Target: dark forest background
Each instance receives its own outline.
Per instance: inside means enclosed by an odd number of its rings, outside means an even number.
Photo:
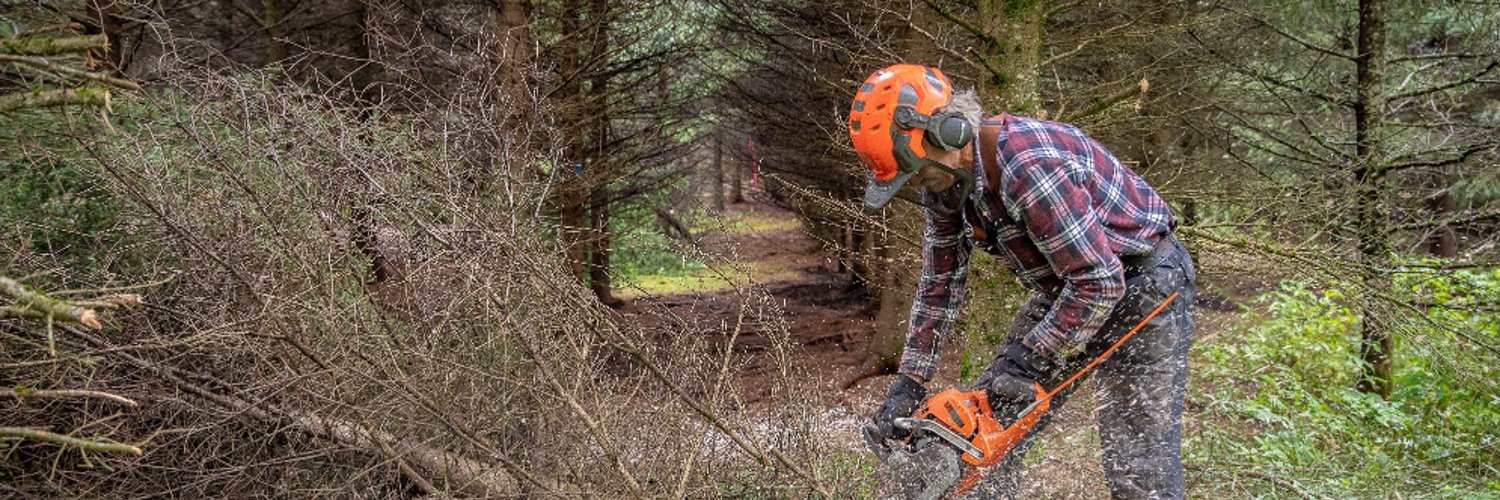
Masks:
[[[894,370],[920,265],[921,210],[906,202],[872,213],[858,205],[867,174],[849,146],[845,121],[854,89],[874,69],[900,61],[935,65],[993,110],[1076,123],[1154,185],[1172,205],[1204,279],[1185,447],[1191,496],[1500,496],[1500,118],[1500,5],[1480,0],[1084,1],[992,0],[463,0],[0,0],[0,291],[0,494],[7,496],[429,496],[782,497],[871,495],[874,458],[829,429],[829,398]],[[813,380],[796,363],[801,347],[786,305],[703,239],[738,223],[733,207],[748,204],[788,211],[821,246],[853,307],[870,318],[835,380]],[[970,305],[954,344],[955,383],[982,369],[1024,292],[993,259],[976,258]],[[696,296],[673,282],[719,280],[730,320],[707,328],[670,306]],[[746,376],[736,339],[753,334],[770,369]]]

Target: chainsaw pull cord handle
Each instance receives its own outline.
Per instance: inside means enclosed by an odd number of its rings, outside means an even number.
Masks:
[[[1178,292],[1174,291],[1159,304],[1159,305],[1130,330],[1102,353],[1085,366],[1055,388],[1046,392],[1017,415],[1026,415],[1042,402],[1048,400],[1069,385],[1086,373],[1114,351],[1160,312],[1178,296]]]

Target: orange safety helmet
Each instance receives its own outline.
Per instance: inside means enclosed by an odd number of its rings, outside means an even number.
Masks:
[[[871,178],[866,190],[865,205],[872,209],[881,208],[889,202],[907,180],[918,172],[922,166],[931,164],[957,175],[966,182],[966,189],[972,189],[972,176],[929,159],[926,147],[937,147],[951,152],[971,143],[973,135],[972,124],[960,114],[944,110],[952,97],[952,87],[941,71],[935,68],[911,64],[896,64],[876,71],[863,82],[854,99],[849,118],[849,130],[852,142],[863,164],[871,170]]]

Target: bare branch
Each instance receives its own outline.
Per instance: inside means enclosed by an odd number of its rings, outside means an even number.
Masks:
[[[47,390],[29,389],[18,386],[9,391],[0,392],[0,396],[11,397],[20,400],[31,398],[87,398],[100,399],[131,407],[136,407],[140,405],[131,399],[101,391],[60,389],[56,390]]]
[[[999,40],[976,25],[955,13],[950,9],[942,5],[936,0],[923,0],[933,11],[939,14],[948,20],[970,32],[974,36],[987,45],[996,46],[1000,44]]]
[[[105,453],[126,453],[134,455],[142,455],[142,450],[138,447],[103,439],[90,439],[76,438],[38,429],[19,427],[4,426],[0,428],[0,436],[50,442],[86,451]]]
[[[1398,100],[1421,96],[1479,83],[1486,83],[1482,78],[1500,66],[1500,60],[1493,60],[1479,71],[1464,78],[1450,81],[1430,87],[1415,89],[1393,95],[1389,100]]]

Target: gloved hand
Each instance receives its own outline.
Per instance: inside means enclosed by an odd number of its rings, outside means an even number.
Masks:
[[[898,374],[897,378],[893,383],[884,402],[877,410],[872,419],[875,425],[883,436],[888,439],[902,439],[908,436],[911,431],[895,426],[894,420],[898,418],[907,418],[912,416],[926,395],[926,389],[921,383],[905,374]]]
[[[1019,412],[1036,400],[1035,384],[1050,382],[1055,371],[1054,364],[1049,360],[1039,355],[1020,342],[1012,342],[1007,347],[1006,351],[995,360],[999,373],[994,376],[985,387],[988,400],[994,415],[1002,424],[1007,425],[1017,417]]]
[[[1017,419],[1021,411],[1035,401],[1034,380],[1009,373],[1001,373],[990,380],[989,384],[985,387],[987,399],[992,411],[992,415],[1004,426],[1008,426]]]

